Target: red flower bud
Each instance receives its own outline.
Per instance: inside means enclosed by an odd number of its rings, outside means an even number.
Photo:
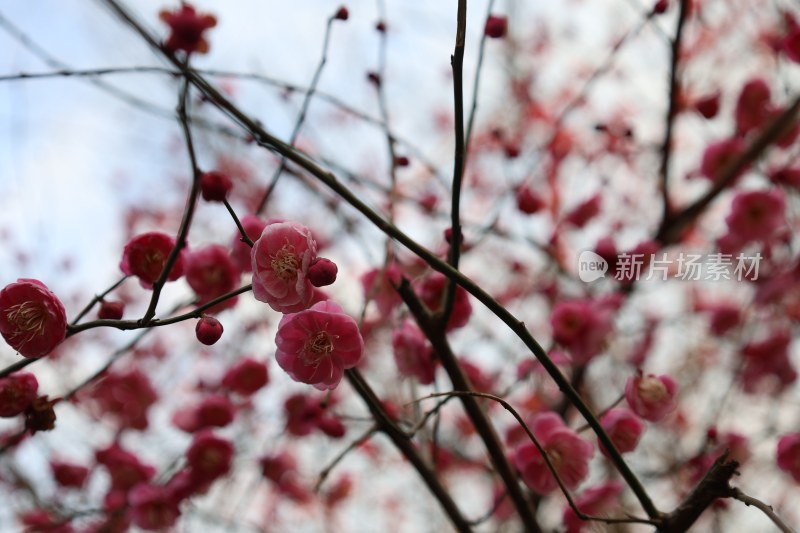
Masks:
[[[216,171],[212,171],[203,174],[201,177],[201,192],[204,200],[208,201],[223,202],[232,188],[233,185],[231,179],[224,173]]]
[[[198,322],[196,326],[196,335],[198,340],[205,345],[213,345],[221,338],[223,331],[223,325],[216,319],[209,316],[203,316]]]
[[[495,15],[490,15],[487,19],[485,27],[485,35],[490,38],[501,38],[505,36],[507,32],[507,19],[505,16]]]
[[[103,300],[97,315],[99,319],[104,319],[117,320],[121,319],[124,313],[125,304],[120,301],[107,301]]]
[[[338,272],[338,268],[336,264],[328,259],[324,258],[316,258],[309,268],[307,277],[314,287],[321,287],[330,285],[335,282]]]
[[[334,16],[334,19],[345,21],[349,19],[349,14],[348,9],[344,6],[339,7],[339,8]]]

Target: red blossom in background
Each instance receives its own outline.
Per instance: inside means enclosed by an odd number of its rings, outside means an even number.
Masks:
[[[81,489],[84,485],[89,474],[89,469],[84,466],[65,462],[55,461],[50,461],[50,467],[54,478],[59,485],[66,488],[70,488]]]
[[[26,372],[20,372],[0,379],[0,417],[13,417],[23,413],[36,397],[38,389],[38,382],[36,378],[33,374]]]
[[[589,472],[589,461],[594,452],[592,444],[585,440],[565,425],[560,416],[553,412],[539,413],[529,425],[532,432],[545,451],[552,465],[564,484],[569,489],[574,489],[585,479]],[[556,480],[550,471],[542,455],[532,442],[526,442],[516,448],[513,458],[514,464],[520,472],[523,480],[530,489],[538,494],[548,494],[558,487]]]
[[[89,393],[95,405],[101,413],[109,415],[115,419],[121,427],[142,430],[148,428],[148,412],[158,399],[158,394],[152,385],[147,375],[138,369],[133,369],[128,371],[110,373],[95,386]]]
[[[627,409],[621,408],[612,408],[601,417],[601,424],[611,439],[614,445],[620,453],[627,453],[635,450],[644,431],[646,425],[634,413]],[[599,448],[603,454],[607,454],[606,450],[601,443]]]
[[[505,36],[507,32],[508,22],[506,17],[501,15],[489,15],[486,21],[484,33],[487,37],[494,38],[501,38]]]
[[[735,160],[744,153],[746,146],[744,142],[741,138],[735,138],[718,141],[708,145],[702,157],[702,161],[700,167],[700,174],[704,177],[712,181],[716,181],[722,177],[722,173]]]
[[[421,330],[413,323],[406,320],[392,334],[392,340],[393,354],[398,371],[404,376],[416,378],[420,384],[430,384],[434,381],[437,363],[431,346]]]
[[[198,297],[201,305],[234,290],[239,282],[240,274],[229,254],[227,249],[223,245],[211,244],[190,252],[185,257],[185,275],[187,281]],[[215,312],[232,307],[236,302],[238,297],[232,297],[213,307],[211,312]]]
[[[156,232],[148,232],[132,238],[124,248],[120,268],[124,274],[138,277],[142,287],[149,289],[159,278],[166,265],[168,257],[175,245],[175,239],[167,234]],[[180,278],[183,274],[184,252],[181,250],[167,277],[167,281],[174,281]]]
[[[253,293],[257,300],[267,303],[276,311],[287,313],[294,313],[309,307],[313,294],[313,286],[307,278],[308,270],[316,256],[317,246],[308,228],[292,222],[280,222],[267,225],[252,249]]]
[[[96,461],[107,469],[111,479],[110,492],[119,491],[125,493],[138,484],[149,481],[154,475],[156,471],[154,467],[144,463],[135,454],[124,450],[119,444],[115,443],[102,450],[98,450],[95,454]]]
[[[421,300],[430,311],[434,313],[439,312],[443,303],[442,299],[448,280],[444,275],[438,272],[433,272],[420,281],[415,284],[415,289]],[[469,299],[469,295],[463,287],[456,286],[453,309],[446,327],[448,331],[463,327],[467,324],[472,313],[472,307]]]
[[[147,483],[142,483],[135,486],[130,492],[128,496],[131,520],[137,527],[150,531],[161,531],[174,525],[180,515],[180,511],[169,490],[163,486],[152,485]]]
[[[0,291],[0,332],[7,343],[24,357],[37,358],[47,355],[66,338],[66,311],[59,298],[41,282],[33,279],[20,279],[16,282],[9,284]]]
[[[356,323],[339,305],[331,301],[325,301],[316,304],[309,309],[295,314],[287,314],[281,319],[276,337],[276,361],[294,380],[313,385],[322,390],[335,388],[341,380],[344,370],[356,366],[361,359],[364,349],[364,344]]]
[[[249,357],[243,357],[227,370],[221,381],[222,386],[233,392],[237,393],[243,396],[249,396],[254,394],[269,382],[268,368],[265,363],[261,362]]]
[[[762,241],[770,238],[784,224],[785,202],[785,194],[779,189],[771,189],[767,191],[751,191],[738,193],[733,200],[730,213],[726,219],[730,235],[739,242]]]
[[[204,431],[195,435],[194,439],[186,454],[191,478],[200,482],[212,481],[227,474],[231,468],[234,452],[234,446],[229,440],[219,437],[208,431]]]
[[[179,10],[173,11],[162,10],[159,14],[159,18],[170,27],[171,32],[164,46],[173,52],[181,50],[189,54],[196,52],[202,54],[208,52],[209,45],[203,34],[209,29],[217,25],[217,19],[212,15],[198,13],[194,7],[184,2]]]
[[[620,481],[608,481],[597,486],[589,488],[584,491],[574,499],[576,506],[582,513],[593,516],[603,516],[606,512],[613,508],[618,501],[620,496],[624,490],[625,486]],[[570,506],[566,506],[564,510],[562,521],[565,527],[565,533],[579,533],[587,530],[591,531],[595,525],[580,518]]]
[[[364,292],[366,298],[374,301],[382,317],[391,314],[392,310],[401,304],[402,300],[395,287],[399,286],[402,275],[402,271],[396,264],[392,263],[384,268],[378,268],[370,270],[361,277],[361,282]]]
[[[640,375],[629,378],[625,386],[625,397],[629,405],[634,412],[646,420],[653,422],[658,422],[677,407],[678,384],[668,375],[656,376],[648,373],[647,377]]]
[[[800,483],[800,433],[791,433],[782,436],[779,440],[777,446],[777,457],[776,461],[779,468],[791,476],[796,482]]]
[[[606,338],[611,330],[614,313],[620,302],[607,298],[599,301],[578,300],[564,301],[557,303],[554,307],[550,318],[550,322],[553,332],[553,340],[567,349],[576,363],[585,364],[603,349]]]

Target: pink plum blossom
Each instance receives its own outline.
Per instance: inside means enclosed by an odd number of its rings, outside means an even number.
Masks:
[[[253,293],[256,299],[269,304],[274,310],[285,313],[294,313],[308,308],[314,293],[312,284],[307,278],[308,269],[316,257],[317,245],[308,228],[294,222],[280,222],[266,225],[260,237],[254,244],[251,255],[253,272]]]
[[[340,383],[344,370],[357,366],[363,354],[364,343],[355,320],[345,313],[339,305],[329,300],[316,303],[309,309],[293,314],[284,315],[279,324],[276,339],[277,350],[276,359],[278,363],[294,380],[313,385],[320,390],[333,389]]]
[[[620,453],[626,453],[634,450],[637,446],[645,428],[645,423],[631,411],[624,408],[612,408],[603,415],[601,419],[601,425],[608,435]],[[601,444],[600,448],[602,453],[607,454],[605,449]]]
[[[790,474],[795,481],[800,483],[800,433],[791,433],[783,436],[779,439],[777,447],[777,464],[780,469]]]
[[[413,322],[406,320],[392,334],[393,354],[399,373],[408,377],[414,377],[422,384],[429,384],[433,382],[436,369],[436,361],[431,346],[422,332]]]
[[[677,408],[678,385],[669,375],[656,376],[650,373],[646,376],[641,375],[630,377],[625,386],[625,397],[632,410],[641,417],[655,423]]]
[[[571,429],[566,426],[560,416],[553,412],[545,412],[537,415],[529,427],[545,451],[550,462],[567,489],[574,489],[585,479],[589,472],[589,461],[594,452],[592,444],[582,438]],[[542,455],[533,442],[526,442],[516,448],[513,458],[514,463],[528,487],[535,492],[542,495],[550,493],[558,487],[557,481],[549,469]]]
[[[583,513],[594,516],[601,516],[613,506],[618,500],[620,495],[624,489],[624,484],[616,480],[612,480],[587,489],[574,499],[575,506]],[[579,533],[585,530],[593,530],[593,522],[585,521],[579,518],[575,512],[570,506],[566,506],[563,515],[563,522],[566,529],[565,533]]]
[[[734,236],[741,242],[765,240],[771,237],[784,223],[784,216],[786,205],[784,193],[779,189],[772,189],[767,191],[761,190],[741,192],[736,195],[733,200],[730,213],[726,218],[730,234]]]

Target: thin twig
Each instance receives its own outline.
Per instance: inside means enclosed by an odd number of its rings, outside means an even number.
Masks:
[[[754,506],[760,510],[784,533],[796,533],[794,529],[787,524],[776,514],[771,506],[753,497],[746,495],[739,489],[735,487],[732,489],[731,498],[738,500],[749,506]]]

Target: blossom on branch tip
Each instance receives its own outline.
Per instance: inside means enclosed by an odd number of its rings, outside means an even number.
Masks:
[[[48,354],[65,339],[67,323],[65,309],[59,298],[41,282],[33,279],[18,279],[17,282],[9,284],[0,291],[0,333],[9,345],[23,356],[29,358],[39,358]]]
[[[221,323],[216,318],[208,316],[203,316],[197,323],[195,330],[198,341],[206,345],[213,345],[220,339],[223,333],[224,329]]]
[[[506,35],[508,27],[507,17],[500,15],[492,15],[487,18],[484,30],[485,35],[490,38],[501,38]]]
[[[120,264],[120,268],[124,274],[138,277],[142,287],[150,289],[158,279],[165,267],[169,256],[176,243],[174,238],[161,232],[149,232],[133,237],[125,246],[122,259]],[[165,281],[175,281],[183,275],[184,252],[181,250]]]
[[[308,228],[294,222],[278,222],[266,226],[251,250],[253,294],[256,299],[269,304],[274,310],[285,313],[293,313],[306,309],[310,306],[313,295],[313,286],[307,276],[309,268],[316,257],[317,245]]]
[[[159,18],[170,27],[171,33],[163,46],[173,52],[181,50],[189,54],[195,52],[202,54],[208,52],[209,45],[203,34],[207,30],[217,25],[217,20],[213,15],[197,13],[194,7],[184,2],[179,10],[173,11],[162,10],[159,14]]]
[[[363,355],[364,343],[355,320],[345,313],[339,305],[329,300],[320,302],[308,309],[297,313],[284,315],[279,324],[276,339],[277,348],[276,359],[279,365],[294,380],[312,385],[321,390],[332,389],[338,386],[345,370],[356,366]]]
[[[225,173],[217,171],[209,171],[201,175],[200,182],[201,193],[204,200],[211,202],[224,202],[233,186],[231,178]]]

